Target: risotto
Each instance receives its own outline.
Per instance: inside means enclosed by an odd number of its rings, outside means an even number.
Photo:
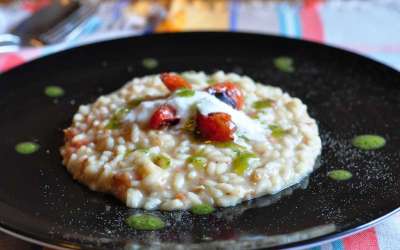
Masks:
[[[188,209],[197,204],[209,204],[216,207],[233,206],[241,202],[267,194],[274,194],[298,182],[313,171],[316,159],[321,151],[321,143],[316,122],[308,115],[306,106],[297,98],[293,98],[279,88],[256,83],[249,77],[220,71],[210,75],[200,72],[167,73],[135,78],[120,89],[108,95],[99,97],[93,104],[80,106],[78,112],[74,115],[72,125],[65,130],[65,144],[61,149],[64,164],[73,177],[93,190],[110,193],[133,208],[171,210]]]

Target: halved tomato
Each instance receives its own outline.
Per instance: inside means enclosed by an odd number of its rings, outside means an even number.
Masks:
[[[220,100],[233,107],[239,110],[243,107],[244,103],[244,97],[237,85],[231,82],[221,82],[223,83],[218,83],[206,89],[207,92],[215,96]]]
[[[161,129],[164,127],[174,125],[178,123],[180,119],[177,117],[176,110],[173,106],[166,104],[159,106],[154,112],[150,119],[149,123],[149,127],[152,129]]]
[[[161,79],[164,84],[170,91],[174,91],[178,89],[183,88],[191,89],[191,84],[188,82],[182,77],[177,74],[173,73],[162,73],[160,76]]]
[[[220,142],[229,141],[233,140],[233,135],[236,129],[235,124],[231,121],[231,117],[229,114],[221,112],[217,112],[213,113],[209,113],[207,116],[201,115],[203,114],[198,113],[197,118],[197,128],[201,136],[202,137],[207,140],[216,141]]]

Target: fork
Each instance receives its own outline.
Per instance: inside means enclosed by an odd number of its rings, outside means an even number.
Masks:
[[[22,46],[40,46],[46,44],[53,44],[61,42],[67,40],[71,40],[75,38],[81,34],[84,30],[85,26],[90,19],[91,16],[94,15],[97,10],[97,5],[94,0],[92,3],[87,4],[83,4],[74,12],[72,14],[44,33],[37,35],[37,37],[32,37],[27,43],[18,36],[10,33],[0,34],[0,53],[14,52],[19,50]]]
[[[45,44],[51,44],[58,43],[64,41],[72,40],[78,36],[83,32],[85,25],[90,18],[92,16],[96,13],[97,9],[97,4],[85,4],[87,5],[82,5],[79,9],[64,20],[43,34],[39,35],[39,40]]]

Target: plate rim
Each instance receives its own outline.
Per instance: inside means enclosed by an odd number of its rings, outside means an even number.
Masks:
[[[313,41],[271,34],[266,34],[254,32],[239,32],[217,31],[193,31],[189,32],[169,32],[153,34],[131,35],[132,36],[117,37],[101,40],[91,43],[78,43],[58,50],[54,53],[46,54],[10,69],[0,73],[0,80],[5,76],[17,74],[22,70],[31,64],[39,62],[55,55],[60,55],[72,53],[76,50],[88,47],[96,46],[117,41],[136,39],[150,39],[153,37],[169,36],[174,37],[198,35],[206,35],[210,36],[214,35],[225,36],[241,36],[270,38],[275,39],[290,40],[299,43],[307,44],[311,46],[323,49],[327,48],[334,51],[351,56],[360,57],[380,67],[390,71],[400,76],[400,71],[392,66],[362,54],[337,46],[330,44],[324,44]],[[386,219],[400,212],[400,206],[395,208],[391,208],[381,216],[374,219],[366,223],[338,232],[334,232],[319,236],[310,239],[274,246],[267,246],[266,249],[274,249],[278,247],[286,249],[303,249],[307,247],[313,247],[349,236],[377,225]],[[0,231],[4,233],[28,242],[51,248],[64,250],[67,249],[75,249],[69,247],[79,247],[79,244],[60,240],[53,240],[49,237],[36,236],[15,228],[0,221]],[[191,243],[188,245],[197,246],[207,246],[207,243]],[[220,243],[226,242],[226,240],[219,240]]]
[[[379,61],[376,59],[349,49],[338,45],[320,43],[316,41],[305,39],[278,35],[267,33],[260,33],[248,31],[244,32],[216,31],[187,31],[185,32],[163,32],[148,34],[133,35],[127,36],[107,38],[90,43],[78,43],[70,45],[55,52],[47,53],[17,66],[0,73],[0,78],[7,74],[11,74],[32,63],[37,63],[37,61],[60,54],[69,53],[74,50],[78,49],[112,42],[117,41],[135,39],[143,39],[162,36],[176,36],[199,35],[217,35],[248,36],[254,36],[267,37],[275,39],[291,40],[297,42],[304,43],[322,48],[327,48],[335,50],[340,53],[345,53],[349,55],[360,57],[382,67],[383,67],[396,73],[400,73],[400,69],[397,69],[387,63]]]
[[[299,250],[311,247],[319,246],[337,240],[350,236],[378,225],[383,222],[387,219],[395,215],[400,212],[400,206],[390,212],[367,223],[358,226],[353,228],[348,229],[344,231],[335,233],[335,232],[309,239],[305,240],[301,240],[296,242],[288,243],[282,245],[270,246],[266,246],[265,249],[282,249]],[[81,246],[76,243],[64,243],[61,241],[54,240],[54,241],[39,237],[30,236],[29,233],[21,232],[19,230],[3,225],[3,223],[0,223],[0,231],[8,235],[24,241],[45,247],[49,247],[58,250],[65,250],[76,249]],[[207,243],[191,243],[190,246],[207,246]],[[228,242],[225,240],[220,240],[219,243]],[[67,244],[71,247],[64,247],[63,244]]]

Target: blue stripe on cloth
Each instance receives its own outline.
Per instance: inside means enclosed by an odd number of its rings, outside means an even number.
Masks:
[[[284,27],[284,35],[291,37],[301,37],[300,18],[299,12],[300,10],[299,6],[291,5],[287,3],[281,3],[279,11],[282,13],[279,13],[279,18],[284,20],[282,20]]]
[[[297,8],[296,6],[296,11],[294,13],[295,30],[295,37],[300,38],[302,37],[301,19],[301,18],[300,14],[301,8],[299,5]]]
[[[314,247],[308,250],[321,250],[321,247],[317,246],[318,247]]]
[[[239,5],[238,0],[232,0],[231,2],[230,0],[229,13],[230,13],[229,20],[229,30],[232,31],[238,30],[237,29],[237,25],[238,11]]]
[[[333,250],[344,250],[344,248],[343,241],[341,240],[337,240],[333,242],[332,243]]]
[[[279,26],[279,30],[281,35],[287,35],[287,29],[286,24],[285,15],[282,4],[277,4],[276,6],[276,10],[278,17]]]

